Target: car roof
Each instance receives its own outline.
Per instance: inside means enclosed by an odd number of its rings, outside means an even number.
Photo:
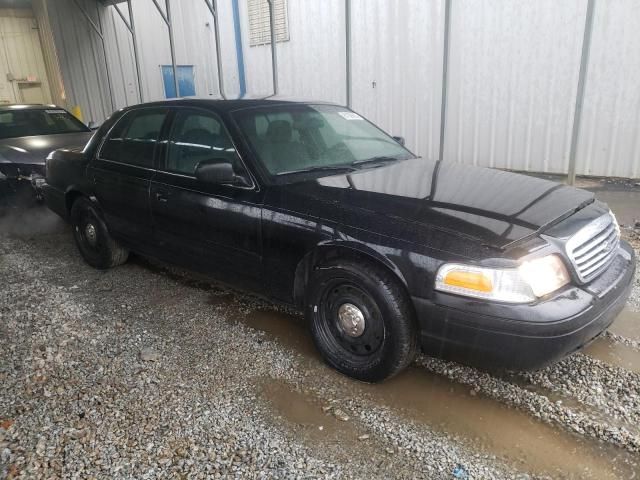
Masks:
[[[56,108],[57,110],[62,108],[52,104],[0,104],[0,111],[13,110],[36,110]]]
[[[229,112],[241,109],[291,104],[298,104],[305,105],[316,104],[336,105],[335,103],[324,101],[314,101],[295,99],[290,97],[272,96],[271,97],[232,99],[190,98],[171,99],[151,102],[125,107],[129,109],[142,106],[171,106],[202,107],[212,109],[221,112]]]

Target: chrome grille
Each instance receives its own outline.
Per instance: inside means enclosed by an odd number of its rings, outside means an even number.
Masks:
[[[614,215],[610,212],[596,219],[580,230],[567,241],[566,246],[567,255],[571,261],[580,281],[585,282],[594,278],[605,269],[614,258],[619,245],[620,235],[619,227]]]

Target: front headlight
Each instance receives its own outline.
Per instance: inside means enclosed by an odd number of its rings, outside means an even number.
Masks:
[[[435,286],[436,290],[483,299],[513,303],[527,303],[554,291],[569,283],[569,275],[561,258],[556,255],[547,256],[523,262],[518,268],[509,268],[499,269],[460,264],[445,264],[437,271]]]

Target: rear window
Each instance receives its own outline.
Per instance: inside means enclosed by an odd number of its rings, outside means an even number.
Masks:
[[[72,133],[83,132],[90,131],[86,126],[66,111],[62,109],[52,108],[50,109],[16,109],[0,111],[0,139],[33,136]]]
[[[147,168],[154,168],[154,150],[168,110],[161,108],[145,108],[127,113],[113,128],[105,141],[98,157],[105,159]]]

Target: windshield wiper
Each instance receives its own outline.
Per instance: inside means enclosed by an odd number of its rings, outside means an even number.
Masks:
[[[302,169],[288,171],[277,173],[278,176],[282,175],[295,174],[305,173],[326,172],[351,172],[356,170],[356,168],[352,167],[351,164],[341,164],[337,165],[332,165],[314,166]]]
[[[358,166],[373,164],[381,164],[398,161],[399,159],[395,157],[385,156],[377,156],[368,159],[360,160],[351,163],[351,165]]]

